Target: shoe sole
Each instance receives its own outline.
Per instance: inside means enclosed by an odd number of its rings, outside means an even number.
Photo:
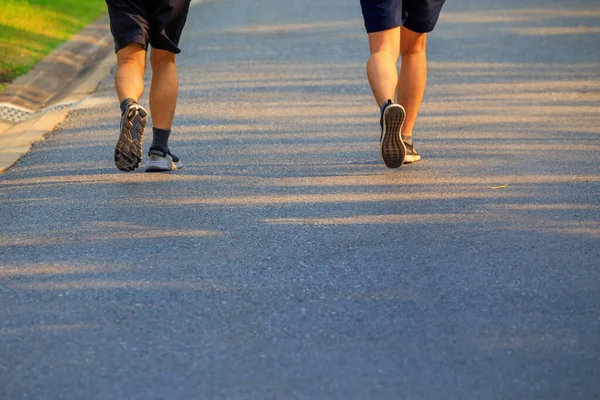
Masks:
[[[405,111],[400,105],[394,104],[385,109],[383,117],[383,132],[380,144],[381,150],[380,148],[381,157],[385,165],[389,168],[399,168],[403,163],[406,156],[406,148],[401,138],[401,129],[405,119]]]
[[[175,163],[165,159],[166,160],[150,161],[147,162],[145,172],[167,172],[175,170],[183,169],[181,162]]]
[[[114,157],[115,164],[118,169],[122,171],[132,171],[136,169],[140,166],[142,158],[142,140],[145,127],[148,119],[148,115],[145,109],[138,105],[128,107],[126,113],[122,119],[120,136],[115,148]]]

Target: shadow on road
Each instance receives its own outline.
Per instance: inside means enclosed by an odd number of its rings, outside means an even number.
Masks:
[[[575,384],[588,394],[596,388],[598,343],[597,294],[600,227],[599,197],[600,69],[598,8],[536,10],[504,7],[493,13],[457,0],[430,38],[430,82],[414,139],[424,161],[395,170],[385,170],[378,157],[378,116],[365,79],[366,39],[355,12],[333,21],[307,21],[294,4],[274,4],[279,20],[253,22],[241,11],[225,19],[212,16],[227,11],[220,1],[201,5],[206,14],[190,25],[181,62],[181,99],[171,145],[186,167],[175,174],[117,173],[110,159],[119,121],[111,78],[54,133],[0,179],[0,210],[6,225],[0,235],[0,282],[4,307],[0,338],[19,352],[4,352],[10,365],[55,365],[45,378],[89,368],[112,384],[124,369],[147,368],[149,353],[158,370],[147,376],[182,373],[184,394],[243,388],[262,394],[260,382],[284,382],[270,393],[284,398],[290,385],[318,399],[335,377],[328,368],[333,364],[341,373],[335,398],[352,398],[375,386],[382,398],[391,398],[402,386],[417,398],[433,398],[442,391],[487,398],[497,393],[565,398]],[[169,388],[139,377],[155,395]],[[23,368],[13,379],[12,387],[31,378]],[[69,361],[56,351],[78,355]],[[24,343],[42,343],[26,352]]]

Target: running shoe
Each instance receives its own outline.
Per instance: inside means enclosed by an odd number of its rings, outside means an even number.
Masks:
[[[131,103],[125,110],[122,115],[120,125],[120,134],[118,142],[115,148],[114,157],[115,164],[119,170],[126,171],[132,171],[140,166],[142,158],[142,139],[144,131],[148,118],[148,113],[143,107],[136,103]]]
[[[404,122],[406,114],[404,108],[400,105],[389,100],[383,107],[382,105],[380,123],[381,127],[380,148],[381,157],[385,165],[389,168],[397,168],[401,166],[405,159],[406,153],[406,148],[401,136],[401,128]]]
[[[405,164],[412,163],[419,161],[420,161],[421,158],[419,154],[415,148],[414,149],[414,144],[409,144],[406,142],[404,142],[405,148],[406,148],[406,152],[404,162]]]
[[[166,152],[160,149],[151,148],[148,153],[149,158],[146,164],[146,172],[163,172],[181,169],[183,168],[182,164],[179,158],[171,153],[167,150]]]

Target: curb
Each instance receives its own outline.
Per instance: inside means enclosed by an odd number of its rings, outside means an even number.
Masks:
[[[35,112],[56,102],[62,94],[68,92],[73,81],[83,74],[112,51],[112,39],[109,27],[108,16],[104,15],[75,35],[71,39],[64,43],[30,70],[27,74],[18,78],[6,87],[0,95],[0,105],[9,105],[20,111],[26,111]],[[0,112],[0,119],[5,119]],[[15,122],[22,122],[17,119]]]
[[[116,62],[113,50],[113,41],[109,26],[108,17],[106,13],[63,44],[39,63],[27,74],[18,78],[0,93],[0,175],[18,161],[30,148],[32,144],[40,140],[66,118],[71,107],[95,90],[97,86],[108,74]]]

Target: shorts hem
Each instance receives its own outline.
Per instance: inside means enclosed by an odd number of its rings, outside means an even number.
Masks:
[[[166,46],[158,45],[149,42],[140,36],[133,36],[135,37],[115,38],[115,53],[122,49],[131,44],[140,44],[147,52],[149,47],[160,50],[168,51],[174,54],[178,54],[182,51],[176,46],[171,44]]]
[[[406,23],[403,26],[407,29],[416,33],[429,33],[433,31],[435,26],[428,26],[424,27],[423,25],[414,24]]]
[[[375,33],[393,29],[394,29],[399,27],[403,25],[395,22],[394,23],[382,24],[374,26],[369,26],[365,25],[365,26],[367,33]]]
[[[149,43],[142,35],[134,35],[136,36],[122,37],[118,38],[114,38],[115,46],[115,53],[122,49],[131,44],[140,44],[147,51]]]
[[[181,53],[181,49],[177,46],[171,43],[170,43],[165,46],[159,44],[155,44],[151,42],[150,45],[153,49],[168,51],[174,54],[177,54]]]

